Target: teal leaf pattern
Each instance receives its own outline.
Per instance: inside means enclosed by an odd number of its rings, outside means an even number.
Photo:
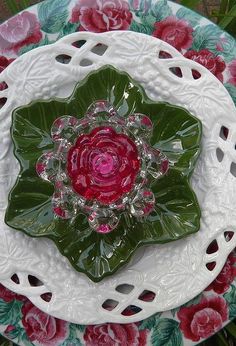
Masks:
[[[156,313],[156,314],[147,319],[143,320],[140,325],[139,328],[139,330],[146,330],[144,329],[152,330],[156,325],[162,313]]]
[[[176,17],[180,19],[183,19],[190,23],[192,27],[194,27],[198,25],[201,18],[201,16],[195,12],[191,11],[188,9],[184,7],[183,7],[179,9],[176,14]]]
[[[153,32],[153,26],[146,24],[141,23],[134,21],[133,21],[130,26],[130,30],[133,31],[149,35]]]
[[[42,30],[47,33],[53,34],[59,32],[65,24],[66,20],[68,16],[68,9],[67,7],[70,2],[70,0],[58,0],[50,1],[52,0],[47,0],[39,4],[38,10],[38,14]]]
[[[236,314],[236,287],[232,285],[229,291],[223,295],[223,296],[227,302],[229,307],[229,319],[231,319],[235,318]]]
[[[153,2],[153,3],[150,9],[150,14],[156,18],[156,21],[160,21],[166,18],[167,17],[172,15],[172,10],[168,4],[168,1],[166,0],[161,0],[159,1]]]
[[[62,28],[60,32],[59,33],[58,39],[63,37],[69,34],[76,32],[76,31],[79,26],[79,24],[77,23],[73,23],[67,22]]]
[[[217,45],[219,41],[219,38],[222,32],[221,31],[217,26],[213,24],[208,24],[210,25],[203,26],[199,26],[194,30],[193,35],[193,42],[192,49],[198,51],[203,49],[207,49],[215,53]]]
[[[151,340],[153,346],[182,346],[183,344],[183,340],[182,335],[179,328],[179,323],[176,321],[172,319],[166,318],[164,318],[159,320],[155,327],[155,328],[152,333]]]
[[[236,40],[232,37],[226,33],[225,34],[225,35],[218,40],[216,47],[215,53],[222,56],[223,58],[226,62],[230,62],[232,60],[236,57]]]
[[[22,317],[21,310],[23,303],[17,300],[14,300],[8,303],[1,299],[0,300],[0,324],[6,325],[11,324],[15,324],[19,321],[20,321]]]

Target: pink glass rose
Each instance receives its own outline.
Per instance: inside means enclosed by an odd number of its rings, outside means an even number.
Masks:
[[[168,17],[162,21],[158,22],[155,23],[154,28],[153,36],[162,40],[163,40],[174,47],[178,50],[185,49],[187,49],[192,45],[193,37],[192,38],[193,29],[189,24],[188,22],[184,20],[180,20],[173,16],[169,16],[171,17]]]
[[[125,194],[131,190],[133,186],[140,167],[140,161],[138,151],[136,145],[127,135],[118,133],[111,127],[107,126],[95,128],[89,135],[81,135],[77,140],[75,145],[70,150],[68,156],[68,172],[72,181],[72,185],[75,191],[88,200],[96,200],[101,203],[106,205],[115,202]]]
[[[129,6],[127,2],[123,0],[79,0],[73,10],[72,15],[71,22],[74,23],[80,22],[84,30],[94,32],[104,32],[114,30],[127,30],[131,24],[132,18],[132,14],[130,11]]]
[[[37,43],[41,40],[42,36],[42,32],[40,30],[40,25],[35,14],[25,11],[11,18],[4,23],[0,25],[0,50],[3,52],[7,52],[12,51],[16,53],[24,46]]]

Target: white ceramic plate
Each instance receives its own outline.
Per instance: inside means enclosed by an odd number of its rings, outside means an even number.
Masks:
[[[169,310],[186,302],[202,291],[219,273],[228,255],[236,245],[235,235],[229,240],[225,232],[236,232],[236,182],[235,177],[236,149],[236,111],[232,100],[224,87],[210,72],[200,65],[183,57],[179,52],[164,42],[152,37],[132,32],[117,31],[101,34],[85,33],[76,33],[65,37],[54,44],[33,50],[20,57],[0,75],[0,82],[5,81],[9,88],[0,92],[0,97],[7,97],[7,102],[0,112],[1,149],[0,154],[0,280],[2,284],[14,291],[25,295],[37,306],[48,313],[62,319],[81,324],[112,322],[124,323],[141,320],[159,311]],[[192,179],[192,185],[197,195],[202,211],[201,228],[198,233],[183,240],[163,245],[150,246],[140,249],[129,264],[113,276],[95,284],[83,274],[75,272],[67,260],[58,251],[55,245],[49,240],[33,239],[11,229],[4,224],[4,216],[8,194],[14,183],[19,172],[19,165],[13,154],[13,147],[9,132],[11,124],[11,114],[14,109],[38,99],[49,99],[55,96],[65,98],[71,94],[75,85],[93,70],[108,64],[126,72],[144,88],[149,98],[155,101],[161,100],[184,107],[201,120],[203,127],[202,152]],[[151,302],[145,302],[137,299],[144,290],[155,292],[155,299]],[[120,313],[131,304],[142,309],[132,316],[124,316]],[[90,50],[99,43],[104,44],[109,47],[102,57]],[[107,299],[119,302],[111,312],[101,307]],[[55,59],[60,53],[71,56],[70,64],[62,64]],[[208,254],[206,251],[210,243],[215,240],[218,244],[218,251]],[[41,281],[41,286],[33,286],[27,275],[33,275]],[[40,297],[44,292],[52,292],[52,297],[49,303]],[[182,79],[171,72],[172,67],[181,67]],[[159,59],[159,51],[168,52],[173,58],[167,59]],[[71,44],[79,40],[87,41],[79,50]],[[80,61],[86,58],[93,62],[91,66],[80,66]],[[226,140],[222,134],[222,127],[228,128],[230,132]],[[198,79],[194,79],[192,70],[197,70],[202,76]],[[208,270],[206,264],[216,262],[214,270]],[[21,283],[16,284],[11,278],[16,273]],[[121,292],[116,288],[123,284]]]

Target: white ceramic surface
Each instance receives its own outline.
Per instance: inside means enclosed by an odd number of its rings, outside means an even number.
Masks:
[[[233,162],[236,162],[236,111],[232,100],[224,87],[210,72],[200,65],[183,57],[179,52],[164,42],[152,37],[132,32],[117,31],[102,34],[76,33],[65,37],[54,44],[33,50],[20,57],[0,75],[0,82],[5,81],[9,88],[0,92],[0,97],[7,97],[7,102],[0,112],[0,131],[1,135],[0,152],[0,282],[13,291],[26,295],[36,306],[54,316],[73,322],[83,324],[110,322],[124,323],[141,320],[156,312],[170,309],[181,305],[201,292],[219,273],[228,255],[236,245],[236,235],[229,242],[224,236],[225,231],[236,231],[236,180]],[[14,183],[19,172],[19,165],[13,154],[13,147],[9,132],[11,124],[11,114],[15,108],[29,103],[33,100],[57,97],[68,97],[72,92],[75,85],[91,71],[108,64],[112,65],[121,71],[125,71],[143,87],[150,98],[155,101],[163,100],[184,107],[201,120],[203,125],[202,152],[192,179],[192,185],[198,197],[202,211],[201,228],[198,233],[183,240],[163,245],[150,246],[140,249],[129,264],[118,273],[98,283],[93,283],[85,275],[75,272],[66,259],[60,255],[56,247],[51,241],[42,239],[33,239],[11,229],[4,224],[4,216],[8,194]],[[137,298],[146,289],[157,294],[152,302],[143,302]],[[141,307],[141,311],[131,316],[124,316],[120,313],[129,305]],[[106,44],[108,48],[103,56],[90,52],[97,43]],[[108,298],[120,302],[111,312],[106,310],[101,306]],[[219,250],[212,254],[206,254],[206,248],[215,238],[218,243]],[[133,285],[134,289],[130,293],[118,292],[115,287],[124,284]],[[61,54],[66,54],[72,57],[70,64],[63,64],[54,59]],[[43,284],[37,287],[31,286],[27,275],[36,276]],[[220,130],[223,125],[230,130],[227,141],[220,137]],[[180,67],[182,71],[182,79],[170,71],[170,67]],[[159,51],[165,51],[172,55],[172,59],[159,59]],[[46,302],[39,296],[46,292],[52,292],[51,302]],[[78,49],[71,44],[79,40],[87,40],[82,48]],[[79,64],[83,58],[89,59],[93,65],[84,67]],[[16,272],[21,282],[17,285],[10,277]],[[206,263],[217,262],[213,271],[207,270]],[[198,79],[193,79],[192,70],[197,70],[202,76]],[[217,147],[224,153],[223,161],[217,154]]]

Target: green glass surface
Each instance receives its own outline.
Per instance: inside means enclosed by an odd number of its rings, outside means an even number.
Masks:
[[[13,116],[11,133],[15,148],[14,153],[20,164],[21,170],[16,182],[9,196],[9,202],[4,221],[11,227],[33,237],[47,237],[53,240],[62,254],[67,257],[71,264],[77,271],[85,273],[89,278],[96,282],[113,273],[129,261],[135,250],[142,245],[169,242],[185,237],[198,231],[200,222],[200,209],[195,195],[189,184],[189,180],[200,152],[201,124],[199,120],[188,113],[185,109],[164,103],[156,103],[149,100],[142,88],[125,73],[120,72],[110,66],[106,66],[92,73],[77,85],[71,97],[67,99],[55,99],[47,101],[37,101],[14,111]],[[126,213],[122,214],[118,227],[112,232],[108,234],[99,234],[89,228],[86,215],[80,213],[73,221],[60,219],[54,215],[51,205],[51,200],[54,189],[52,184],[41,179],[36,173],[35,166],[38,159],[42,154],[53,149],[53,143],[50,136],[50,130],[54,120],[63,115],[71,115],[78,118],[82,118],[91,103],[100,99],[107,100],[115,106],[121,116],[126,117],[134,112],[147,114],[152,120],[154,127],[151,145],[159,149],[169,157],[170,167],[168,174],[162,178],[153,182],[151,188],[155,195],[156,203],[154,211],[146,217],[138,220]]]

